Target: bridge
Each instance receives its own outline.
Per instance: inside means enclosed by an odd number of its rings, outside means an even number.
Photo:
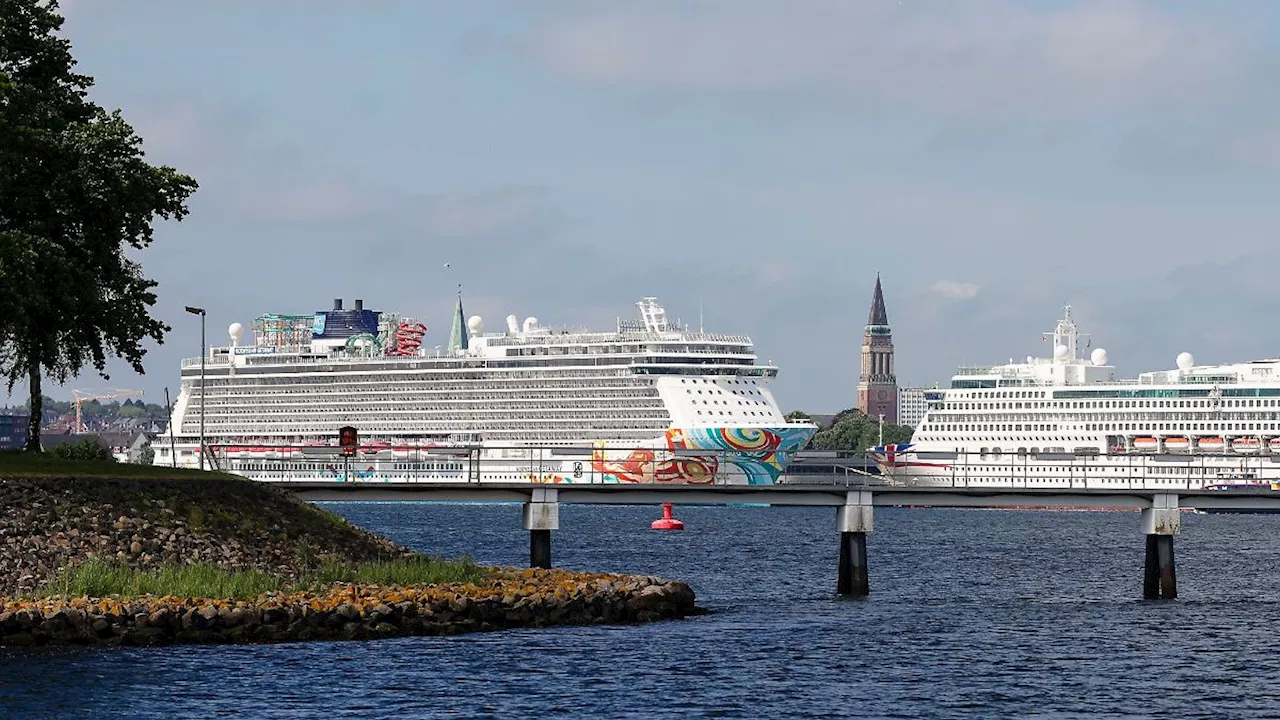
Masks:
[[[598,484],[568,484],[421,482],[290,482],[277,485],[310,502],[361,501],[509,502],[523,504],[523,527],[530,532],[530,567],[551,568],[551,532],[559,529],[560,504],[762,504],[835,508],[839,548],[837,594],[864,598],[870,592],[867,537],[874,529],[874,506],[998,508],[1087,508],[1140,510],[1140,531],[1145,537],[1143,597],[1147,599],[1176,599],[1177,589],[1173,539],[1180,531],[1182,510],[1251,512],[1265,511],[1280,512],[1280,492],[1253,489],[1225,492],[1220,490],[1119,488],[914,487],[874,484],[864,475],[862,484],[706,485]]]

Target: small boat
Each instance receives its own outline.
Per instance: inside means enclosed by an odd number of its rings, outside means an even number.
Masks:
[[[1197,449],[1203,452],[1222,452],[1226,446],[1224,439],[1218,436],[1200,437],[1197,442]]]
[[[1272,454],[1280,455],[1280,437],[1276,437],[1269,440],[1268,446]]]
[[[1259,438],[1255,437],[1239,437],[1231,440],[1231,448],[1233,452],[1245,454],[1251,454],[1259,452],[1261,448],[1261,442]]]
[[[1184,452],[1188,450],[1190,446],[1190,439],[1184,436],[1173,436],[1165,438],[1164,443],[1166,451],[1173,452]]]
[[[1133,450],[1140,452],[1151,452],[1157,450],[1159,443],[1155,437],[1147,436],[1133,437]]]

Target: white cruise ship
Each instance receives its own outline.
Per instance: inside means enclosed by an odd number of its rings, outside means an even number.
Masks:
[[[202,402],[206,459],[212,467],[264,481],[332,480],[598,483],[773,484],[794,455],[816,433],[816,425],[787,423],[768,387],[778,368],[758,362],[750,337],[693,331],[669,320],[663,307],[651,296],[637,303],[638,319],[619,319],[614,330],[603,332],[542,327],[536,318],[507,317],[501,332],[486,332],[480,316],[465,319],[459,295],[448,341],[435,346],[422,323],[390,313],[366,310],[360,299],[347,311],[337,299],[332,310],[303,315],[262,314],[254,323],[252,343],[240,344],[244,329],[236,322],[229,327],[229,344],[182,362],[182,386],[171,415],[175,436],[157,439],[155,464],[199,467]],[[349,425],[358,429],[360,447],[353,458],[339,457],[338,428]]]
[[[927,392],[928,410],[909,443],[870,449],[885,478],[895,484],[960,486],[1144,488],[1195,488],[1272,487],[1280,478],[1280,358],[1225,365],[1196,365],[1190,352],[1178,355],[1175,369],[1141,373],[1137,379],[1118,381],[1104,349],[1094,348],[1087,359],[1080,358],[1079,335],[1068,305],[1054,332],[1044,334],[1052,343],[1052,356],[989,367],[961,367],[948,388]]]

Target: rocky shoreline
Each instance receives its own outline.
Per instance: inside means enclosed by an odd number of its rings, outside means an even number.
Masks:
[[[688,585],[659,578],[550,570],[485,568],[481,581],[423,585],[309,584],[303,581],[323,562],[386,562],[421,556],[268,485],[212,473],[171,478],[0,477],[0,646],[71,645],[158,645],[178,643],[252,643],[375,638],[412,635],[443,635],[521,627],[643,622],[702,614]],[[266,592],[253,599],[235,600],[145,595],[131,598],[43,597],[67,568],[91,561],[105,561],[143,572],[198,563],[232,571],[252,570],[282,579],[281,587],[307,587],[311,590]]]
[[[31,594],[55,579],[61,568],[92,558],[115,561],[140,570],[175,564],[208,563],[228,569],[252,569],[291,579],[326,556],[359,561],[405,557],[414,553],[301,501],[278,489],[249,481],[210,473],[205,476],[165,479],[143,478],[0,478],[0,596]]]
[[[413,635],[446,635],[520,627],[645,622],[700,614],[693,592],[686,584],[655,578],[548,570],[500,571],[485,585],[386,587],[337,584],[328,592],[267,593],[251,601],[143,597],[126,600],[82,598],[9,601],[0,612],[0,647],[56,644],[89,645],[156,645],[178,643],[258,643],[315,640],[352,640]]]

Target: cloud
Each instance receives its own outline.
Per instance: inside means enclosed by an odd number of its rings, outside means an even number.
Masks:
[[[1161,12],[1135,0],[1091,0],[1038,10],[1012,0],[895,3],[879,0],[808,0],[802,3],[744,0],[730,4],[705,0],[683,3],[589,4],[549,22],[526,40],[529,53],[559,73],[583,81],[657,91],[674,90],[817,95],[850,99],[872,107],[884,104],[993,117],[1009,111],[1087,113],[1151,100],[1193,106],[1235,70],[1244,36],[1193,16]]]
[[[933,284],[932,288],[935,293],[944,297],[963,300],[972,298],[976,296],[980,290],[980,286],[974,283],[960,282],[949,280],[939,280]]]

